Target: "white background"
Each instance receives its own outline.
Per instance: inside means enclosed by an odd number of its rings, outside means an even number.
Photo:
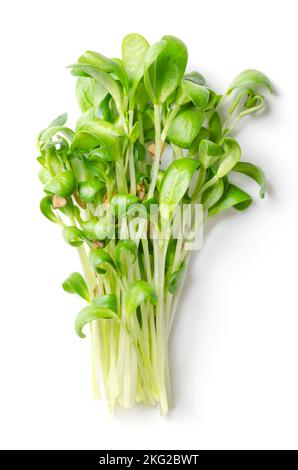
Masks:
[[[0,441],[0,448],[45,449],[194,449],[297,448],[298,440],[298,339],[297,295],[298,235],[297,189],[298,157],[296,148],[297,128],[297,14],[294,1],[189,1],[75,1],[19,1],[1,1],[0,12],[1,83],[0,92],[1,148],[0,178],[1,198],[1,230]],[[184,40],[189,48],[190,63],[206,76],[209,84],[222,93],[237,73],[246,68],[259,68],[272,79],[277,93],[269,99],[269,109],[261,116],[248,119],[237,135],[243,148],[243,158],[256,162],[264,168],[269,182],[269,193],[264,201],[259,200],[244,214],[232,212],[213,221],[207,231],[203,250],[194,256],[172,341],[171,359],[175,407],[166,418],[160,416],[158,410],[138,407],[111,415],[91,397],[89,342],[78,339],[73,330],[73,320],[82,303],[63,292],[59,285],[69,273],[80,268],[75,252],[63,242],[59,228],[42,217],[38,207],[42,192],[37,176],[35,138],[38,132],[60,113],[69,111],[72,126],[78,114],[74,94],[75,80],[64,66],[74,62],[83,51],[93,49],[111,56],[119,55],[122,36],[130,32],[140,32],[152,43],[165,34],[173,34]],[[257,187],[252,184],[247,186],[257,197]]]

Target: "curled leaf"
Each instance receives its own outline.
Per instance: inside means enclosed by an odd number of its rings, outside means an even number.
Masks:
[[[96,117],[84,120],[77,130],[80,132],[87,133],[91,138],[91,143],[93,144],[92,140],[97,139],[97,145],[101,144],[108,151],[111,158],[115,160],[119,160],[122,156],[123,151],[123,147],[126,141],[126,138],[121,128],[101,119],[95,118]],[[74,150],[74,146],[78,146],[76,139],[75,139],[72,145],[72,150]],[[89,143],[87,141],[86,149],[87,151]]]
[[[43,215],[51,221],[55,223],[59,223],[59,220],[55,214],[54,215],[52,204],[52,197],[50,196],[45,196],[40,202],[40,209]]]
[[[126,91],[128,91],[129,87],[128,78],[124,69],[120,61],[110,59],[101,54],[97,52],[91,51],[87,51],[79,58],[78,63],[81,64],[85,64],[95,66],[100,70],[109,73],[113,73],[119,80]]]
[[[135,282],[129,286],[126,296],[125,303],[125,308],[127,315],[131,315],[143,301],[149,300],[152,305],[156,305],[157,301],[157,296],[153,288],[145,281],[140,280]]]
[[[228,174],[240,159],[241,155],[241,149],[238,143],[232,138],[229,137],[224,139],[224,146],[225,154],[222,159],[219,165],[216,173],[219,178],[221,178]]]
[[[199,145],[199,161],[204,169],[206,169],[213,165],[216,161],[223,156],[224,152],[224,151],[221,146],[207,139],[202,139]]]
[[[100,248],[97,248],[90,251],[89,258],[90,263],[95,272],[99,274],[105,274],[107,270],[103,267],[107,264],[109,264],[113,269],[117,271],[116,265],[111,257],[105,250]]]
[[[203,192],[201,201],[204,207],[204,210],[207,210],[218,202],[222,196],[224,192],[224,184],[223,179],[220,179],[217,181],[210,187]]]
[[[263,96],[261,95],[254,95],[250,97],[246,101],[245,105],[245,109],[239,113],[239,116],[242,117],[259,111],[263,109],[265,105],[265,101]]]
[[[181,283],[185,270],[185,266],[184,262],[181,262],[178,266],[173,272],[169,272],[167,275],[166,279],[166,283],[168,291],[172,294],[176,293]]]
[[[209,100],[209,90],[205,86],[199,85],[189,80],[182,80],[182,86],[183,90],[186,95],[192,102],[192,103],[200,109],[204,109],[206,106]]]
[[[75,293],[82,297],[84,299],[88,302],[90,301],[89,291],[85,280],[81,274],[77,272],[74,272],[63,282],[62,286],[65,291],[72,294]]]
[[[192,72],[185,74],[183,78],[186,80],[190,81],[198,85],[204,86],[205,84],[205,79],[200,73],[196,71],[192,71]]]
[[[99,82],[102,87],[112,96],[115,102],[118,109],[121,108],[123,93],[117,81],[109,74],[100,70],[97,65],[81,64],[74,64],[68,67],[72,69],[72,74],[80,76],[82,71],[84,77],[88,76],[94,79]]]
[[[248,162],[239,162],[233,167],[232,171],[242,173],[248,176],[258,183],[260,187],[260,191],[259,194],[260,198],[264,198],[265,194],[265,188],[266,184],[265,175],[262,169],[259,167],[255,165]]]
[[[68,115],[66,114],[68,113],[63,113],[57,117],[49,124],[48,128],[58,126],[64,126],[65,122],[66,123]]]
[[[266,75],[259,71],[254,69],[247,69],[242,72],[234,79],[229,87],[227,94],[230,94],[234,90],[238,88],[251,88],[255,86],[261,86],[266,87],[272,94],[273,90],[272,84],[269,79]]]
[[[65,241],[70,245],[74,247],[78,247],[78,246],[82,245],[85,240],[84,232],[79,229],[78,228],[73,226],[68,226],[70,227],[66,227],[63,231],[63,236]]]
[[[75,320],[75,330],[77,334],[80,338],[84,338],[87,336],[82,332],[83,328],[86,324],[99,319],[118,319],[117,314],[112,310],[106,307],[99,307],[93,304],[91,304],[80,311]]]
[[[121,261],[121,257],[122,253],[126,251],[126,252],[130,253],[132,260],[131,258],[131,263],[134,263],[136,260],[138,251],[136,243],[132,240],[120,240],[117,244],[115,250],[115,262],[118,268],[122,273],[123,271],[123,267]]]
[[[117,314],[118,313],[117,304],[117,298],[115,294],[105,294],[107,295],[103,295],[96,297],[92,300],[92,304],[98,307],[104,307],[109,309],[113,311]]]
[[[229,184],[228,188],[220,200],[213,206],[208,210],[209,217],[224,211],[228,209],[233,207],[236,209],[241,211],[246,209],[252,202],[252,197],[247,193],[238,187],[232,184]]]

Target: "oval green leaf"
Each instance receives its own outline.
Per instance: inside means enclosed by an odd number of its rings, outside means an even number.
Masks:
[[[191,180],[198,166],[198,161],[188,158],[182,158],[177,160],[176,160],[170,164],[165,173],[161,184],[159,196],[159,202],[161,206],[160,210],[166,215],[167,211],[167,206],[173,208],[180,203],[189,186]]]
[[[182,148],[190,148],[194,140],[198,135],[200,131],[203,121],[203,112],[198,109],[194,107],[190,107],[183,111],[178,114],[171,125],[168,131],[167,135],[167,139],[174,144]]]
[[[71,195],[74,191],[76,187],[76,183],[74,175],[72,171],[66,170],[68,171],[63,171],[49,179],[45,185],[44,188],[45,191],[57,196],[65,197]]]
[[[146,55],[145,62],[144,80],[147,91],[154,104],[163,104],[178,86],[184,74],[187,62],[187,49],[184,43],[174,36],[164,36],[161,41],[153,45],[148,51]]]
[[[150,46],[144,37],[138,34],[135,33],[125,36],[122,42],[122,55],[124,67],[126,71],[128,78],[131,83],[137,84],[143,76],[144,71],[144,67],[145,57],[148,50]]]
[[[78,186],[78,191],[80,199],[85,202],[88,203],[92,202],[95,198],[99,190],[104,187],[104,184],[98,178],[94,177],[89,179],[85,181],[80,182]]]

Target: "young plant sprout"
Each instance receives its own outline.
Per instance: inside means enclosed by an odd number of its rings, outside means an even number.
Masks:
[[[242,211],[251,204],[253,197],[230,181],[231,172],[242,173],[255,180],[260,187],[260,198],[265,195],[265,180],[263,171],[252,163],[242,162],[240,145],[230,134],[238,122],[264,108],[265,98],[260,92],[273,90],[268,78],[258,70],[245,70],[234,79],[225,94],[218,94],[207,85],[203,76],[197,71],[187,71],[187,48],[182,41],[172,36],[165,36],[151,47],[141,35],[131,34],[123,38],[121,59],[110,59],[96,52],[87,51],[69,68],[77,80],[77,99],[82,113],[77,122],[75,130],[66,127],[67,114],[61,115],[38,135],[40,176],[45,194],[39,206],[45,217],[61,226],[65,241],[77,251],[82,265],[82,274],[74,272],[61,285],[66,292],[79,295],[84,303],[75,320],[75,332],[82,338],[89,334],[92,348],[93,387],[95,397],[105,395],[111,411],[117,404],[127,408],[138,402],[153,405],[159,403],[162,413],[167,413],[171,400],[168,355],[168,342],[191,251],[188,246],[191,236],[212,217],[230,208]],[[179,219],[177,215],[181,208],[191,217]],[[195,217],[198,204],[203,216]],[[180,223],[177,237],[177,219]],[[170,156],[171,163],[165,163]]]

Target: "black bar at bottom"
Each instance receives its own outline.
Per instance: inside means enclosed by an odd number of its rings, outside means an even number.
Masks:
[[[104,466],[121,468],[126,469],[146,468],[148,466],[182,465],[186,467],[193,465],[200,465],[204,463],[235,464],[239,465],[248,464],[256,465],[262,462],[285,465],[287,458],[291,462],[296,460],[298,452],[297,450],[242,450],[186,450],[137,450],[89,450],[3,450],[0,457],[0,465],[8,460],[11,465],[19,465],[29,464],[31,468],[33,467],[43,468],[43,464],[56,466],[64,463],[67,465],[82,465],[82,468],[99,468]]]

